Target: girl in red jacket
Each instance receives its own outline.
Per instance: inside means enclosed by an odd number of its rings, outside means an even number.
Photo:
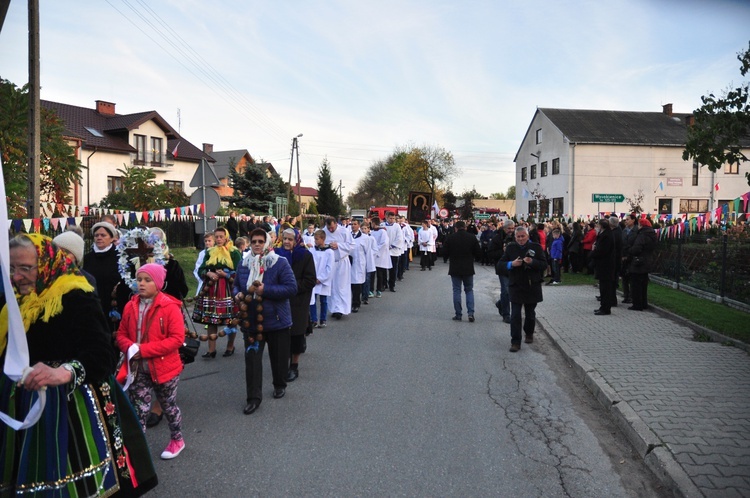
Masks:
[[[176,458],[185,447],[181,430],[181,412],[176,403],[177,384],[183,367],[178,351],[184,340],[184,323],[179,301],[160,291],[164,285],[167,270],[161,265],[150,263],[140,267],[136,275],[138,294],[132,297],[125,307],[116,338],[117,346],[127,357],[134,377],[129,387],[129,396],[145,432],[152,399],[152,388],[162,406],[170,427],[171,439],[169,444],[161,455],[162,460]]]

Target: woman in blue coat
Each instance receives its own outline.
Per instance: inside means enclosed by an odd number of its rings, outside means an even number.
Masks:
[[[291,335],[292,317],[289,299],[297,294],[297,286],[294,274],[287,260],[275,254],[269,243],[269,235],[262,229],[255,229],[250,234],[251,251],[246,253],[238,269],[234,283],[234,295],[240,310],[239,324],[244,338],[246,374],[247,403],[243,411],[247,415],[254,413],[262,402],[262,356],[267,343],[274,387],[273,397],[277,399],[282,398],[285,394]]]

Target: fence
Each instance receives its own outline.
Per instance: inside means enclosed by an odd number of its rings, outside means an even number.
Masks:
[[[144,223],[143,226],[152,227],[159,227],[166,233],[168,245],[173,248],[188,247],[197,247],[198,242],[202,246],[202,236],[195,235],[195,228],[197,221],[166,221],[161,221]],[[90,248],[93,243],[93,237],[91,233],[91,227],[96,223],[101,220],[100,216],[84,216],[80,224],[84,234],[85,247]],[[54,237],[63,231],[62,225],[55,229],[50,224],[47,229],[43,224],[40,228],[39,233],[52,237]],[[11,237],[19,232],[11,226]],[[123,229],[134,228],[135,224],[127,227],[123,227]]]
[[[732,300],[750,306],[750,229],[746,226],[734,226],[725,231],[715,229],[690,235],[659,240],[656,251],[654,274],[673,282],[679,287],[687,286],[701,291],[719,296],[720,300]]]

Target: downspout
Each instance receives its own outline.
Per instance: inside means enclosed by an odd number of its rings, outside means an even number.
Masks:
[[[87,206],[89,207],[91,206],[90,199],[90,158],[97,152],[97,148],[95,146],[94,149],[92,153],[87,157],[87,166],[86,164],[87,172]]]

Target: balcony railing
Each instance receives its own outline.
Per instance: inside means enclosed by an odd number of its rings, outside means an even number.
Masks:
[[[174,165],[174,159],[169,154],[163,153],[146,152],[145,157],[136,153],[130,153],[131,166],[147,166],[155,169],[166,170],[172,168]]]

